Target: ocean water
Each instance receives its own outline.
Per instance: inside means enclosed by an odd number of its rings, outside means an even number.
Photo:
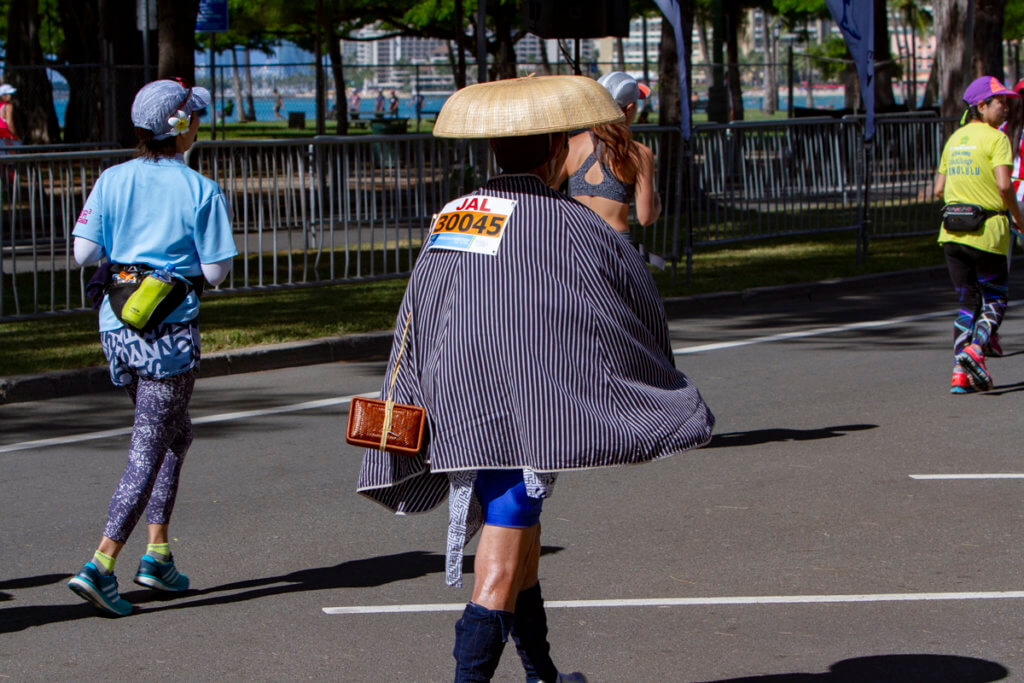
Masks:
[[[301,112],[305,114],[308,122],[315,118],[315,97],[285,97],[281,113],[282,118],[286,120],[289,112]],[[814,103],[815,108],[838,109],[844,108],[844,97],[841,93],[815,94]],[[254,106],[257,120],[270,121],[274,119],[272,97],[254,97]],[[434,118],[448,96],[426,96],[421,116],[425,118]],[[399,117],[415,119],[416,115],[413,100],[407,97],[399,100]],[[359,111],[361,116],[372,117],[374,113],[375,98],[366,98],[361,101]],[[759,95],[751,95],[743,97],[744,107],[752,110],[761,108],[763,98]],[[66,98],[55,99],[55,107],[60,125],[64,125],[67,102]],[[805,94],[798,92],[794,94],[794,107],[808,107],[808,101]],[[784,93],[779,99],[779,109],[784,112],[788,107],[788,99]],[[225,99],[220,97],[217,102],[218,110],[223,106]],[[228,122],[235,120],[233,115],[228,117]]]

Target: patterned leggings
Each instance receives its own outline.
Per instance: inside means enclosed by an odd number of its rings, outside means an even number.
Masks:
[[[960,308],[954,327],[954,355],[958,353],[967,345],[973,343],[984,346],[1002,322],[1007,303],[1008,281],[1007,259],[1005,255],[986,252],[955,243],[943,244],[948,269],[953,285],[959,296]]]
[[[110,503],[104,535],[115,541],[125,543],[145,509],[148,524],[168,524],[174,506],[181,467],[193,437],[192,426],[188,411],[188,406],[196,378],[192,371],[161,380],[136,379],[126,388],[135,405],[134,427],[131,437],[128,463]]]

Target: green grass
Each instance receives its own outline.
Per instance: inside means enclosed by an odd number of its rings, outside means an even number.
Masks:
[[[209,352],[266,344],[387,329],[392,326],[407,280],[398,279],[274,290],[263,290],[210,296],[204,301],[201,314],[203,350]],[[654,271],[654,278],[663,296],[669,297],[797,283],[943,264],[943,257],[933,235],[873,241],[865,264],[857,265],[854,239],[849,233],[811,239],[782,239],[703,249],[695,256],[691,284],[686,284],[681,265],[674,279],[669,271]],[[97,337],[95,316],[92,312],[50,316],[34,320],[3,323],[0,327],[0,376],[104,365]]]
[[[305,138],[316,136],[315,120],[307,117],[304,128],[289,128],[287,121],[258,121],[243,123],[229,121],[225,124],[217,124],[217,139],[240,140]],[[421,119],[418,130],[416,119],[408,119],[408,132],[428,133],[432,131],[433,119]],[[211,139],[211,130],[209,124],[205,122],[200,125],[197,141],[206,141]],[[368,135],[371,131],[367,125],[349,125],[349,135]],[[324,135],[337,135],[337,126],[335,120],[326,120]]]

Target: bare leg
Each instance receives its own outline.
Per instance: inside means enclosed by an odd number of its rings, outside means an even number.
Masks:
[[[540,524],[526,529],[517,529],[487,525],[483,525],[474,564],[475,582],[471,601],[490,610],[514,611],[517,597],[529,577],[536,584],[538,571]]]

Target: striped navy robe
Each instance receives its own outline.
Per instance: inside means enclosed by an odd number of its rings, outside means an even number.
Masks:
[[[701,446],[710,440],[714,419],[694,384],[675,368],[663,306],[645,262],[626,239],[585,206],[552,189],[534,175],[506,175],[495,178],[473,194],[517,200],[496,255],[424,247],[416,263],[398,315],[398,323],[381,397],[385,396],[408,311],[414,313],[394,391],[394,401],[424,406],[428,418],[424,449],[419,457],[398,456],[371,449],[365,450],[357,491],[399,513],[421,512],[437,506],[450,493],[451,517],[448,550],[448,582],[459,584],[462,547],[479,525],[479,511],[471,492],[476,469],[525,469],[529,494],[540,498],[550,493],[556,472],[646,462]]]

